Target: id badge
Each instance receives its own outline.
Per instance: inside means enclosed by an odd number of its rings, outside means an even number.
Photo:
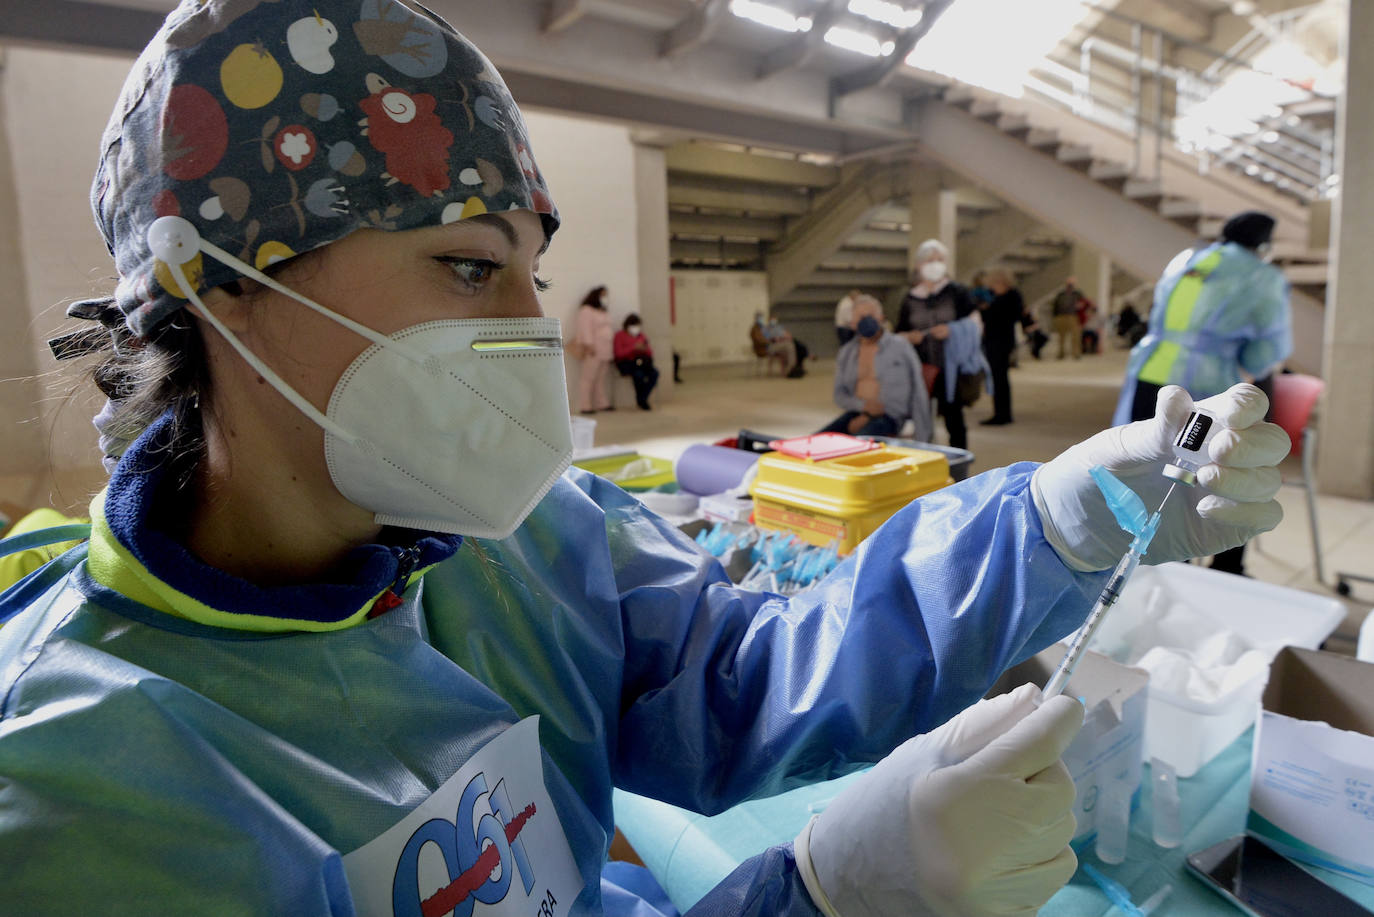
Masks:
[[[537,715],[520,721],[481,748],[463,767],[420,805],[385,833],[342,858],[359,917],[507,917],[562,917],[568,913],[583,884],[569,844],[544,783]]]

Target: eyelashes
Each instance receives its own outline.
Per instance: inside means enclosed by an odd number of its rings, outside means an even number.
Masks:
[[[475,291],[487,285],[498,272],[506,268],[506,264],[491,259],[444,255],[446,256],[435,256],[435,260],[448,266],[463,284]],[[536,290],[541,293],[546,292],[552,287],[552,283],[535,275],[533,281]]]

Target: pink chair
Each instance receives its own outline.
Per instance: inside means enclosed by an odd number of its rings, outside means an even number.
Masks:
[[[1273,377],[1271,420],[1287,433],[1293,444],[1293,454],[1301,457],[1302,481],[1306,493],[1315,571],[1319,582],[1326,583],[1321,552],[1316,505],[1314,465],[1316,431],[1312,422],[1312,415],[1325,387],[1324,380],[1313,376],[1300,374],[1278,374]]]

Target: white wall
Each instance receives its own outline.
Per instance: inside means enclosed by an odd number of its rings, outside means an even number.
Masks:
[[[6,469],[0,483],[0,497],[25,506],[44,501],[71,507],[84,502],[80,493],[51,494],[53,469],[98,472],[99,460],[90,419],[99,404],[92,385],[73,384],[80,377],[73,367],[60,374],[45,342],[63,323],[67,303],[113,289],[113,264],[93,223],[88,195],[98,156],[99,139],[132,59],[21,48],[4,48],[0,55],[0,125],[9,154],[9,171],[0,180],[12,182],[14,197],[0,211],[5,234],[17,240],[17,255],[3,266],[7,295],[3,313],[8,337],[0,349],[6,364],[0,379],[13,380],[13,375],[43,374],[39,384],[0,380],[0,434],[5,442],[38,441],[38,467]],[[27,348],[22,360],[17,350]]]
[[[65,407],[75,373],[59,378],[45,342],[64,321],[64,309],[69,302],[113,289],[113,264],[93,223],[88,198],[101,134],[133,58],[5,47],[0,50],[0,274],[7,297],[2,311],[9,337],[0,342],[0,441],[25,444],[8,450],[0,464],[0,501],[78,506],[85,502],[80,494],[64,499],[50,494],[52,472],[81,468],[80,480],[98,482],[99,463],[90,418],[100,403],[92,385],[75,385],[81,394]],[[570,322],[583,295],[594,285],[608,286],[613,321],[638,308],[641,288],[636,229],[636,152],[627,128],[540,112],[527,112],[533,149],[561,213],[564,225],[541,262],[541,274],[555,283],[543,301],[548,314]],[[646,315],[646,328],[666,358],[671,345],[665,310],[662,320]]]
[[[748,332],[756,312],[769,313],[767,274],[760,272],[705,270],[679,270],[672,272],[675,294],[677,320],[674,336],[674,346],[681,355],[683,366],[753,361],[754,356]]]
[[[609,289],[607,302],[613,325],[618,328],[626,314],[640,311],[639,255],[636,232],[635,150],[627,127],[567,117],[540,111],[525,111],[534,157],[547,182],[563,223],[541,261],[541,275],[555,285],[543,298],[545,313],[563,320],[565,339],[571,335],[578,305],[589,290],[603,284]],[[575,392],[577,371],[569,360],[569,392]],[[661,350],[662,342],[655,339],[656,327],[647,325],[652,344]]]

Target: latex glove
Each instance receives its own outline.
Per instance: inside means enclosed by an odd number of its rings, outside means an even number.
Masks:
[[[1243,383],[1197,404],[1217,417],[1224,429],[1209,444],[1210,463],[1200,467],[1195,487],[1178,486],[1165,508],[1161,525],[1144,559],[1152,564],[1214,554],[1242,544],[1259,533],[1273,529],[1284,516],[1275,498],[1281,482],[1277,464],[1287,455],[1292,445],[1281,427],[1263,422],[1269,399],[1255,386]],[[1133,489],[1153,513],[1173,482],[1162,475],[1162,467],[1173,459],[1172,442],[1192,411],[1193,401],[1183,388],[1168,385],[1159,391],[1155,418],[1106,430],[1075,446],[1035,471],[1031,491],[1047,539],[1067,565],[1084,572],[1112,568],[1128,548],[1132,537],[1120,529],[1088,469],[1101,464]]]
[[[1013,692],[975,705],[932,732],[909,740],[841,793],[798,836],[794,849],[800,873],[816,905],[830,917],[982,917],[986,915],[1032,915],[1071,878],[1078,862],[1068,845],[1077,827],[1072,812],[1076,789],[1060,757],[1082,725],[1083,708],[1076,700],[1061,695],[1036,708],[1040,689],[1027,684]]]

